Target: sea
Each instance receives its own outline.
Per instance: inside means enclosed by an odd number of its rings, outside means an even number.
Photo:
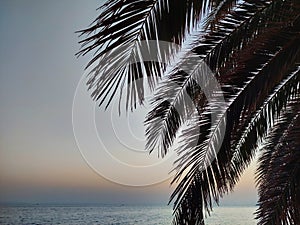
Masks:
[[[123,224],[130,225],[156,225],[160,224],[165,225],[171,224],[172,218],[172,209],[170,206],[158,205],[126,205],[122,204],[84,205],[58,205],[18,204],[0,205],[0,225],[12,225],[16,224],[27,225],[35,225],[40,224],[50,225],[54,224],[91,225],[119,225]],[[209,217],[206,218],[206,225],[255,225],[254,214],[256,207],[235,207],[216,207]]]

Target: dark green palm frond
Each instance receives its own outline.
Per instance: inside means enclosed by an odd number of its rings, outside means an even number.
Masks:
[[[289,224],[298,224],[300,220],[300,179],[300,138],[300,91],[296,97],[287,104],[287,109],[283,115],[281,115],[272,130],[270,134],[264,142],[262,154],[259,159],[259,166],[257,172],[257,182],[259,186],[259,199],[258,203],[259,207],[256,213],[259,225],[276,224],[288,225]]]
[[[276,2],[262,1],[255,1],[255,4],[249,4],[254,1],[249,0],[237,7],[237,10],[228,15],[218,26],[218,30],[210,33],[200,40],[197,46],[193,50],[194,54],[188,54],[185,61],[181,62],[165,82],[162,82],[157,92],[153,101],[154,109],[148,115],[146,120],[147,130],[147,148],[151,150],[159,145],[163,155],[165,154],[175,138],[179,127],[184,123],[185,117],[182,118],[174,117],[175,109],[180,105],[187,108],[184,96],[187,92],[187,89],[191,88],[195,82],[203,84],[201,80],[205,76],[210,75],[209,71],[205,71],[206,74],[201,73],[201,69],[197,67],[198,63],[203,68],[202,62],[207,63],[211,69],[215,70],[219,67],[223,65],[226,60],[228,60],[235,50],[239,50],[243,46],[249,43],[254,39],[256,34],[267,28],[267,24],[271,22],[278,22],[279,18],[278,11],[282,9],[283,4],[286,4],[285,8],[289,9],[290,4],[280,1]],[[171,89],[167,86],[174,83],[178,84]],[[270,17],[275,19],[266,19]],[[183,68],[190,68],[183,70]]]
[[[263,43],[260,47],[261,50],[255,53],[252,58],[247,59],[243,69],[239,67],[236,78],[248,74],[248,82],[244,83],[239,93],[234,98],[228,108],[226,118],[227,124],[225,138],[219,153],[218,158],[207,170],[203,171],[203,146],[208,149],[207,145],[200,141],[198,146],[191,149],[185,149],[186,153],[178,165],[179,175],[189,168],[189,171],[181,181],[171,197],[171,200],[177,196],[175,203],[175,210],[180,211],[181,205],[189,195],[186,193],[202,191],[202,196],[208,196],[208,203],[212,197],[217,201],[220,196],[234,185],[238,179],[239,175],[238,171],[245,167],[244,163],[230,167],[233,154],[231,148],[233,143],[240,137],[239,133],[243,134],[244,128],[250,119],[252,114],[262,105],[265,98],[272,93],[276,85],[289,74],[288,72],[299,60],[300,55],[299,40],[299,21],[295,19],[294,26],[283,29],[277,34],[277,38],[273,37],[275,42]],[[196,185],[190,185],[195,183],[194,179],[201,176],[201,173],[206,179],[205,183],[195,182],[201,185],[197,189],[191,190]],[[205,201],[199,207],[203,205],[207,208]],[[236,132],[236,128],[239,128],[240,132]],[[203,189],[204,184],[208,189]],[[246,154],[243,151],[239,154]],[[240,166],[239,170],[235,169]],[[184,217],[188,215],[180,215]]]
[[[201,13],[207,9],[205,3],[210,2],[209,0],[189,0],[185,1],[179,0],[149,0],[145,1],[133,0],[124,1],[114,0],[110,0],[101,7],[102,11],[98,17],[90,27],[79,32],[83,35],[88,36],[79,43],[82,43],[82,48],[78,55],[84,55],[90,52],[94,52],[94,56],[87,66],[88,68],[96,62],[98,63],[91,72],[89,76],[88,86],[92,91],[92,97],[96,100],[100,100],[100,105],[105,101],[109,104],[118,89],[122,89],[127,87],[127,95],[126,106],[130,104],[133,109],[137,102],[142,103],[144,98],[144,89],[143,84],[147,79],[150,88],[153,88],[157,80],[162,74],[165,67],[164,62],[168,62],[170,58],[178,49],[174,46],[167,48],[155,41],[151,42],[150,47],[141,48],[141,41],[160,40],[180,44],[187,33],[200,19]],[[148,55],[152,56],[152,61],[147,60]]]

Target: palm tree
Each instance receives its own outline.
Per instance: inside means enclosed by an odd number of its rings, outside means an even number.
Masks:
[[[141,80],[146,83],[153,92],[153,108],[149,113],[145,121],[148,150],[158,149],[162,156],[167,154],[175,139],[182,139],[182,144],[178,149],[178,159],[175,163],[176,174],[172,183],[178,183],[170,199],[174,204],[174,224],[204,224],[205,210],[209,215],[214,202],[218,203],[221,197],[232,190],[242,174],[258,152],[260,157],[257,172],[257,181],[259,196],[257,215],[258,224],[297,224],[300,220],[300,140],[300,0],[149,0],[145,1],[133,0],[109,0],[102,7],[99,16],[90,27],[79,32],[86,37],[81,41],[82,47],[78,55],[84,55],[90,52],[95,53],[87,67],[93,66],[89,78],[88,85],[92,92],[92,97],[107,107],[118,91],[126,90],[126,108],[132,110],[144,101],[144,86],[134,81]],[[213,71],[222,89],[226,103],[218,113],[216,124],[212,122],[212,109],[202,87],[197,84],[202,74],[197,69],[187,73],[180,67],[195,55]],[[188,47],[194,55],[188,55],[175,64],[170,59],[179,52],[181,48],[161,49],[157,41],[157,55],[164,55],[172,69],[166,70],[167,65],[157,62],[143,60],[144,54],[138,54],[141,41],[162,40],[181,45],[188,38],[192,40]],[[195,112],[189,116],[183,116],[175,110],[178,105],[186,106],[184,92],[188,93],[196,106]],[[217,155],[209,165],[203,166],[212,150]],[[170,94],[168,86],[172,81],[177,84]],[[221,129],[226,124],[224,138],[220,137]],[[187,129],[182,129],[187,121],[192,121]],[[132,57],[139,63],[132,64]],[[114,54],[121,48],[122,54]],[[109,53],[109,60],[103,56]],[[149,47],[146,54],[152,53]],[[215,146],[220,146],[217,152]]]

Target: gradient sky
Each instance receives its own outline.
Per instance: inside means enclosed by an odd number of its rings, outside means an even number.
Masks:
[[[169,186],[169,181],[160,184],[142,188],[121,186],[108,181],[97,174],[86,164],[77,147],[72,128],[72,103],[76,87],[84,72],[83,69],[89,57],[77,59],[74,55],[79,50],[78,37],[74,32],[87,26],[97,15],[96,8],[101,5],[104,1],[64,0],[59,1],[35,0],[0,0],[0,32],[1,36],[0,49],[0,194],[0,202],[68,202],[145,203],[166,203],[172,190]],[[256,194],[253,175],[254,164],[247,171],[233,194],[224,198],[223,204],[256,204]],[[99,109],[96,114],[99,124],[104,127],[110,122],[100,118],[109,118],[110,114]],[[114,148],[115,142],[108,136],[105,140]],[[133,129],[135,129],[134,120],[131,120]],[[139,136],[141,133],[138,128],[136,132]]]

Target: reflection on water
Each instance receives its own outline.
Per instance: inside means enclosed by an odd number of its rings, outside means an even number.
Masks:
[[[172,216],[172,208],[169,206],[146,206],[138,205],[134,206],[122,205],[81,206],[66,206],[62,205],[58,206],[34,205],[29,206],[6,206],[0,208],[0,224],[99,224],[103,225],[108,224],[140,224],[144,225],[167,224],[171,224]],[[255,210],[255,207],[218,207],[220,208],[215,208],[211,216],[206,219],[208,225],[254,225],[255,223],[253,214]]]

